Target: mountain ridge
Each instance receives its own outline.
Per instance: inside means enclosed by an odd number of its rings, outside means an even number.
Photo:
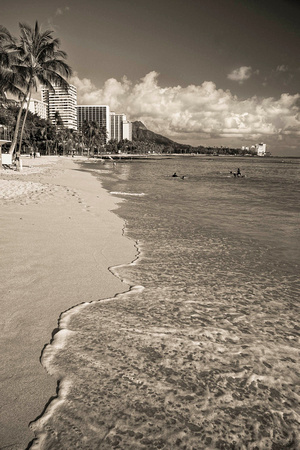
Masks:
[[[185,148],[189,148],[192,146],[188,145],[180,144],[164,136],[154,132],[150,130],[140,121],[133,121],[132,124],[132,140],[135,141],[147,141],[147,142],[151,141],[156,144],[161,145],[179,148],[180,147]]]

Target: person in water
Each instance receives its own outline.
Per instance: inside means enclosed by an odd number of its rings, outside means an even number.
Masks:
[[[234,177],[242,177],[240,169],[238,168],[236,173],[231,171],[230,172],[231,175],[234,175]]]
[[[174,177],[178,177],[177,173],[176,172],[171,176]]]

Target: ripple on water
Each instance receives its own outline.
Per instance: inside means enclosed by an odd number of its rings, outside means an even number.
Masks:
[[[238,186],[225,177],[210,179],[211,164],[221,165],[216,173],[226,173],[225,160],[185,164],[182,171],[192,174],[190,179],[177,183],[161,174],[163,166],[135,165],[131,174],[130,166],[118,166],[121,182],[116,181],[119,174],[114,170],[114,183],[108,190],[115,192],[146,192],[144,197],[128,196],[129,200],[121,203],[118,211],[128,222],[127,235],[142,242],[143,253],[133,265],[115,267],[112,271],[135,286],[143,286],[109,300],[86,305],[76,313],[63,316],[61,325],[67,328],[64,345],[55,345],[58,333],[48,354],[52,373],[68,384],[62,386],[62,402],[57,402],[54,410],[32,425],[38,436],[43,436],[43,448],[160,449],[300,449],[299,335],[298,311],[299,283],[295,264],[281,249],[288,242],[277,226],[282,220],[282,211],[275,213],[279,206],[285,208],[287,194],[280,191],[280,182],[267,185],[263,162],[255,171],[256,180],[251,179],[252,162],[244,162],[243,173],[248,166],[249,180]],[[288,217],[289,227],[293,228],[294,218]],[[164,173],[173,173],[171,164]]]

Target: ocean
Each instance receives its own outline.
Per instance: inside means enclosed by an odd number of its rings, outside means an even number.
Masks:
[[[109,269],[130,285],[132,289],[113,298],[79,306],[63,315],[60,323],[62,330],[43,356],[48,371],[60,377],[59,396],[33,426],[39,438],[39,449],[250,449],[300,449],[299,283],[300,239],[300,159],[182,156],[161,158],[157,155],[142,159],[118,160],[116,165],[98,162],[82,164],[81,169],[91,171],[108,191],[121,199],[115,212],[125,220],[124,235],[135,242],[137,255],[135,260],[126,265]],[[229,172],[236,172],[239,167],[243,177],[236,178]]]

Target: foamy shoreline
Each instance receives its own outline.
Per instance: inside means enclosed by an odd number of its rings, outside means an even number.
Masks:
[[[43,348],[51,339],[51,334],[56,327],[60,314],[75,305],[110,297],[127,290],[128,286],[115,277],[107,268],[132,261],[136,253],[134,243],[122,235],[123,221],[110,211],[116,207],[117,200],[104,190],[96,177],[79,170],[76,159],[65,157],[43,157],[35,159],[23,158],[23,172],[0,169],[1,236],[0,247],[1,256],[0,263],[2,278],[0,286],[0,301],[2,314],[0,331],[1,347],[0,353],[1,383],[0,392],[2,407],[0,411],[0,447],[8,446],[12,449],[23,449],[35,437],[28,427],[29,423],[41,414],[48,400],[55,395],[56,381],[46,373],[39,361]]]

